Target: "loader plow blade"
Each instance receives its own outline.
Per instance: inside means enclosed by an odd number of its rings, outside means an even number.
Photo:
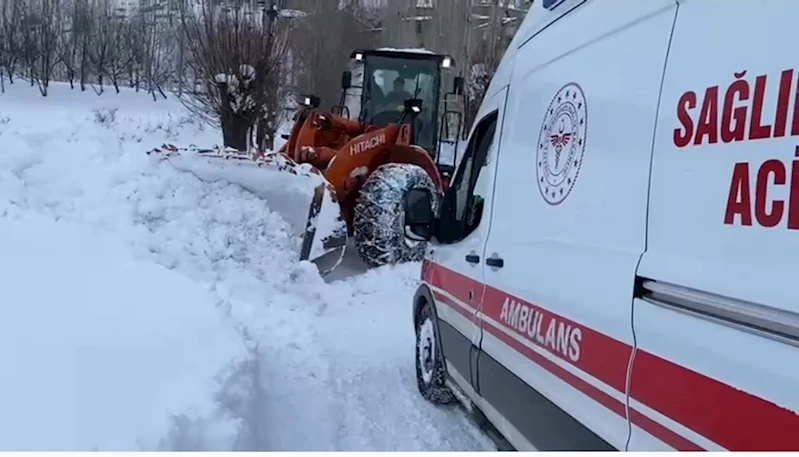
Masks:
[[[347,231],[334,190],[318,170],[307,164],[299,164],[283,154],[277,153],[249,153],[220,148],[209,149],[179,148],[173,145],[164,145],[147,153],[168,162],[177,169],[191,173],[203,181],[223,181],[238,185],[265,201],[268,209],[280,215],[287,224],[299,259],[312,261],[323,275],[330,272],[342,261],[347,242]]]

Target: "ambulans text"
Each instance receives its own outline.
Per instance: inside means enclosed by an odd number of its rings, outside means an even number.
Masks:
[[[510,298],[505,298],[501,309],[500,318],[501,323],[520,333],[536,344],[576,363],[580,358],[580,344],[582,337],[582,330],[578,327],[549,315],[542,310]]]

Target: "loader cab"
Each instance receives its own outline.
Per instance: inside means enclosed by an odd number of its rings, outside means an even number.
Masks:
[[[405,100],[418,99],[422,101],[421,112],[414,117],[413,126],[414,144],[424,148],[435,160],[446,182],[455,169],[455,155],[462,125],[462,116],[457,101],[451,99],[462,96],[464,79],[452,75],[455,63],[452,57],[419,50],[404,50],[380,49],[375,50],[357,50],[350,55],[358,75],[359,85],[352,85],[353,73],[347,71],[342,79],[342,87],[346,93],[348,89],[360,89],[357,94],[352,94],[350,98],[356,98],[347,107],[347,111],[356,115],[360,121],[380,127],[401,120],[411,124],[411,116],[403,116]]]

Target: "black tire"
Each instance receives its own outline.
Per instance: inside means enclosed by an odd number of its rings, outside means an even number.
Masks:
[[[381,166],[372,173],[364,184],[357,199],[354,211],[353,232],[356,248],[359,255],[370,266],[375,267],[406,262],[420,261],[424,258],[427,242],[414,242],[405,238],[404,231],[404,214],[402,201],[405,194],[412,189],[419,188],[429,189],[433,195],[437,195],[436,187],[429,175],[419,165],[390,163]]]
[[[417,386],[423,397],[432,403],[444,405],[453,403],[457,399],[453,393],[445,384],[446,376],[446,370],[437,336],[437,327],[433,310],[430,304],[424,304],[416,323],[416,341],[415,358]]]

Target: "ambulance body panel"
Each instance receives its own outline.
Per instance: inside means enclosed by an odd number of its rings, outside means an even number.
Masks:
[[[469,144],[443,205],[433,247],[423,266],[423,282],[414,304],[415,315],[428,302],[436,309],[442,355],[450,381],[518,450],[799,450],[799,286],[794,285],[799,253],[799,67],[794,67],[798,52],[783,38],[799,11],[799,4],[778,0],[727,2],[704,0],[543,0],[534,4],[497,70],[470,135]]]

